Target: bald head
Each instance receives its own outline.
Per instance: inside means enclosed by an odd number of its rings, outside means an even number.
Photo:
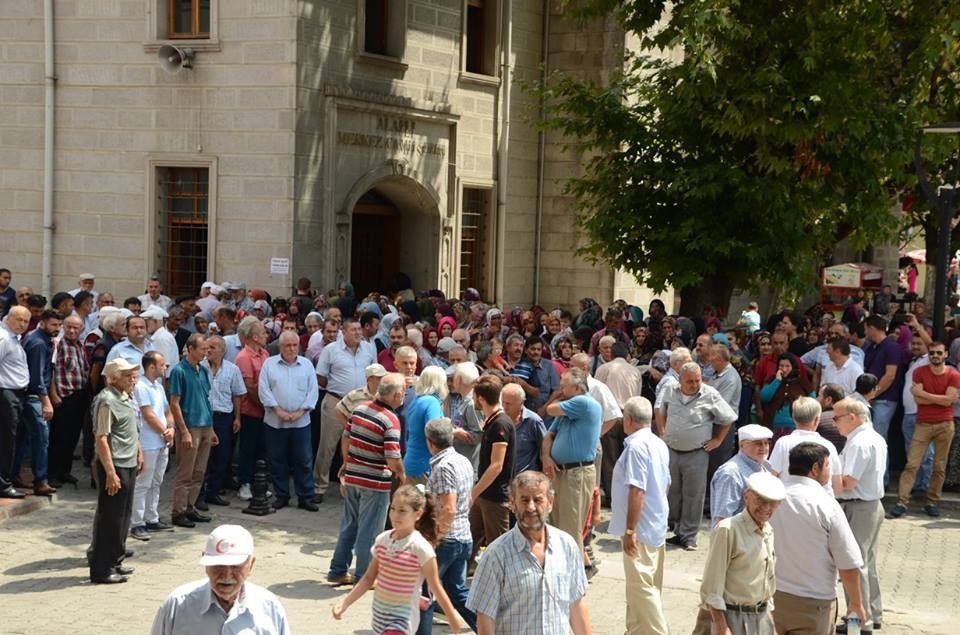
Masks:
[[[589,372],[590,364],[590,356],[585,353],[577,353],[571,357],[570,362],[571,367],[580,369],[585,372]]]
[[[15,334],[20,335],[24,333],[28,326],[31,316],[30,310],[26,307],[22,306],[15,306],[10,308],[7,315],[3,320]]]

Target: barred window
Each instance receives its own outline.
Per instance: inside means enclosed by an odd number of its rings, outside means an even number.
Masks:
[[[208,167],[164,167],[157,170],[158,182],[157,229],[156,268],[164,289],[171,297],[187,293],[196,293],[203,281],[208,278],[209,182]]]
[[[489,284],[488,265],[491,253],[491,241],[490,237],[492,228],[490,221],[491,190],[474,188],[464,188],[462,202],[460,248],[460,289],[477,288],[485,298],[490,294]]]

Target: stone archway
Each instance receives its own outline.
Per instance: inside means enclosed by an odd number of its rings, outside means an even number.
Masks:
[[[402,165],[374,171],[357,181],[346,200],[343,217],[349,220],[349,254],[345,254],[345,278],[352,281],[359,296],[372,290],[385,291],[397,272],[405,272],[411,279],[414,289],[443,288],[448,275],[441,263],[443,255],[450,251],[445,246],[449,241],[440,213],[437,194],[403,172]]]

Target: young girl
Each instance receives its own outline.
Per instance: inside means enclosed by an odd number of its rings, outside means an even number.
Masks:
[[[379,635],[412,635],[418,629],[420,612],[420,593],[424,578],[450,622],[450,630],[455,633],[459,632],[460,624],[458,614],[441,586],[433,544],[438,537],[432,502],[425,494],[421,486],[403,485],[396,491],[388,511],[393,528],[380,534],[371,549],[373,558],[365,574],[346,597],[332,609],[333,618],[339,620],[348,607],[352,604],[376,583],[373,601],[373,629]]]

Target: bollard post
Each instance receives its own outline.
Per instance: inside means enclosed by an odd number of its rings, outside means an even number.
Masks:
[[[261,459],[256,461],[254,474],[251,489],[252,497],[247,508],[242,510],[243,513],[260,516],[267,515],[276,511],[267,496],[268,487],[266,462]]]

